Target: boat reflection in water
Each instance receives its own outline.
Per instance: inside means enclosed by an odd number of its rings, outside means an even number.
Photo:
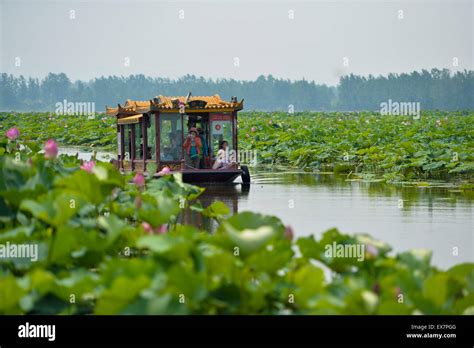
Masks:
[[[200,186],[205,189],[205,190],[197,200],[201,204],[204,209],[216,201],[221,201],[226,204],[230,211],[228,217],[238,213],[238,203],[248,195],[250,189],[250,185],[242,184],[201,184]],[[217,220],[204,216],[198,212],[187,207],[178,218],[178,223],[192,225],[209,232],[215,232],[218,226]]]

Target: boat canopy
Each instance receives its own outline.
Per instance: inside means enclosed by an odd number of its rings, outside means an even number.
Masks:
[[[106,107],[106,115],[115,116],[118,118],[134,116],[138,114],[145,114],[151,112],[155,112],[178,113],[182,112],[191,113],[214,112],[228,112],[239,111],[243,109],[243,99],[238,102],[236,97],[232,97],[230,101],[223,101],[219,95],[207,96],[191,96],[189,93],[188,96],[164,96],[160,95],[149,101],[137,101],[127,100],[123,106],[119,104],[117,108]]]
[[[117,108],[113,108],[106,106],[106,114],[110,116],[124,117],[129,116],[133,116],[137,114],[144,114],[149,112],[151,107],[151,101],[133,101],[129,99],[125,103],[122,107],[119,103]]]
[[[139,123],[139,119],[144,116],[142,115],[144,114],[138,114],[136,115],[128,116],[120,118],[117,122],[119,125],[124,124],[132,124]]]
[[[229,112],[242,110],[243,106],[243,99],[239,103],[236,98],[232,96],[231,101],[223,101],[218,94],[211,96],[192,96],[188,95],[187,97],[181,96],[174,97],[158,96],[151,101],[151,111],[172,112],[179,112],[180,108],[184,106],[186,113],[199,112],[229,111]]]

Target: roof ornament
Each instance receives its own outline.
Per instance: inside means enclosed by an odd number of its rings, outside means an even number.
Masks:
[[[190,91],[187,96],[185,102],[186,105],[188,103],[190,99],[192,94],[191,91]]]
[[[189,107],[192,108],[198,108],[202,109],[206,107],[207,103],[206,101],[202,100],[194,100],[189,102]]]

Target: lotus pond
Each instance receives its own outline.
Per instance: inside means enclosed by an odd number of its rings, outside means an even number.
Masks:
[[[327,171],[350,174],[356,177],[380,178],[388,182],[427,179],[471,179],[474,172],[474,111],[447,112],[439,111],[421,112],[419,119],[409,116],[383,115],[371,112],[340,113],[305,112],[291,114],[280,112],[239,112],[239,147],[244,150],[256,150],[258,164],[280,165],[314,171]],[[116,152],[116,134],[115,119],[99,113],[91,118],[84,116],[60,115],[45,113],[0,113],[0,128],[3,132],[12,127],[21,128],[23,140],[44,141],[50,138],[65,146],[81,146],[84,152],[94,148],[100,148],[105,151]]]
[[[6,138],[3,131],[0,140],[0,246],[29,244],[38,246],[38,259],[0,257],[0,314],[474,314],[474,267],[472,254],[472,233],[472,198],[468,145],[473,137],[466,123],[461,135],[453,134],[452,148],[461,136],[467,141],[457,148],[458,160],[449,170],[445,165],[432,170],[428,168],[396,172],[398,184],[384,184],[362,176],[321,174],[323,162],[301,166],[308,171],[254,170],[254,182],[248,191],[235,186],[226,189],[201,188],[183,183],[179,175],[165,175],[157,180],[121,175],[110,164],[101,162],[82,162],[75,156],[58,154],[54,143],[48,143],[43,154],[43,139],[50,138],[47,132],[35,138],[33,125],[24,131],[18,120],[19,137]],[[362,258],[328,256],[327,246],[364,246]],[[240,131],[266,134],[260,127],[274,127],[265,119],[243,117]],[[435,181],[402,184],[414,173],[425,178],[446,174],[446,170],[454,183],[441,185]],[[275,156],[260,155],[263,162],[290,164],[292,159],[277,152]],[[90,122],[104,122],[104,141],[106,132],[116,133],[111,122],[98,119]],[[256,136],[244,145],[258,147],[263,139]],[[443,243],[447,245],[431,248],[435,253],[435,266],[431,251],[417,248]],[[365,173],[358,158],[351,165],[360,166],[354,173]],[[1,121],[4,128],[10,127],[10,115]],[[421,225],[428,229],[415,237]],[[62,140],[62,144],[83,145]],[[329,160],[324,165],[337,166]],[[55,135],[64,134],[62,127]],[[448,173],[458,167],[463,169]]]

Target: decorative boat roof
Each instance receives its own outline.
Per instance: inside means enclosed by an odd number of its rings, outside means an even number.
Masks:
[[[243,109],[243,99],[239,102],[236,97],[232,97],[230,101],[223,101],[219,95],[207,96],[191,96],[190,92],[187,96],[158,96],[149,101],[137,101],[127,100],[123,106],[118,103],[118,108],[112,108],[106,107],[106,114],[119,117],[124,116],[129,116],[147,113],[151,111],[174,112],[179,112],[183,106],[186,113],[193,112],[231,111],[238,111]]]
[[[116,116],[129,116],[137,114],[142,114],[146,113],[150,111],[151,103],[150,101],[133,101],[128,99],[123,106],[119,104],[117,108],[106,107],[106,114]]]
[[[186,109],[203,109],[207,110],[224,109],[241,110],[243,106],[243,100],[238,102],[236,97],[232,97],[231,101],[223,101],[218,94],[211,96],[163,96],[158,96],[152,100],[152,110],[170,110],[179,109],[180,104],[184,105]]]

